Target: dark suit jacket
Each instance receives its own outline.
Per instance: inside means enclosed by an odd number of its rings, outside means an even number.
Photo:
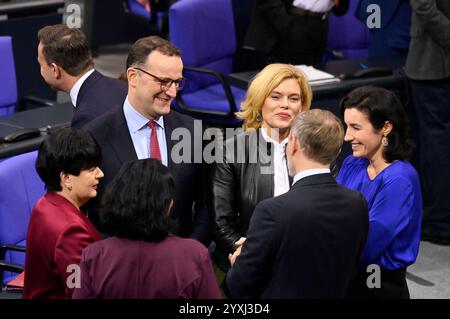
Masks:
[[[119,80],[104,76],[97,71],[94,71],[83,83],[79,91],[77,98],[76,106],[70,127],[78,129],[81,128],[95,118],[115,108],[122,106],[126,96],[128,88],[126,83]]]
[[[232,298],[343,298],[364,247],[368,232],[369,221],[367,204],[361,194],[338,185],[330,174],[320,174],[303,178],[292,186],[291,190],[285,194],[263,201],[257,206],[251,219],[246,241],[240,255],[226,277],[226,289]]]
[[[65,198],[53,192],[47,192],[37,203],[32,211],[27,234],[27,246],[23,298],[70,298],[73,290],[66,285],[66,281],[71,272],[67,272],[67,267],[72,264],[80,264],[82,250],[92,243],[100,239],[98,232],[84,214]]]
[[[175,197],[172,215],[178,223],[176,234],[182,237],[189,236],[206,244],[209,240],[209,219],[206,207],[205,192],[203,191],[205,175],[203,163],[194,163],[194,152],[202,154],[202,143],[201,136],[194,137],[194,120],[190,117],[173,111],[164,117],[164,122],[168,155],[168,167],[174,177],[176,185]],[[91,134],[100,146],[102,153],[102,161],[100,167],[103,171],[105,176],[100,183],[99,196],[103,191],[105,186],[111,182],[125,162],[138,159],[126,122],[122,107],[113,110],[94,120],[84,128]],[[190,133],[192,149],[190,163],[175,163],[171,155],[172,150],[179,141],[171,139],[171,134],[175,128],[185,128]],[[92,210],[89,215],[99,227],[96,216],[92,216]],[[203,134],[200,130],[197,135]]]

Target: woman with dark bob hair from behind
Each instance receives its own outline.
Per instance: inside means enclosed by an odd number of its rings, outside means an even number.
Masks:
[[[173,222],[169,215],[173,204],[175,182],[168,169],[156,159],[145,159],[125,163],[102,197],[100,209],[100,222],[111,237],[98,242],[84,250],[81,261],[81,286],[74,291],[73,298],[91,298],[120,299],[124,298],[193,299],[222,298],[215,278],[207,249],[200,243],[194,240],[177,237],[170,232],[175,228]]]
[[[411,148],[405,111],[399,99],[391,92],[382,88],[368,86],[355,89],[342,99],[341,106],[347,128],[344,141],[351,143],[353,154],[346,158],[337,177],[338,183],[362,193],[368,203],[370,224],[368,237],[357,273],[347,293],[348,298],[384,298],[409,299],[409,292],[406,280],[406,268],[415,262],[419,250],[422,207],[422,201],[419,177],[412,165],[407,161]],[[376,288],[367,287],[368,276],[379,267],[381,280],[377,283],[376,279],[372,282]],[[368,265],[376,265],[371,267],[368,272]]]
[[[96,196],[99,180],[103,177],[103,173],[98,166],[101,160],[100,148],[94,140],[86,132],[65,129],[48,136],[40,146],[36,162],[36,169],[40,177],[45,184],[47,191],[43,197],[39,199],[32,211],[27,233],[24,289],[23,298],[70,298],[72,294],[74,281],[69,278],[74,272],[80,261],[82,249],[101,238],[98,232],[80,209],[88,200]]]

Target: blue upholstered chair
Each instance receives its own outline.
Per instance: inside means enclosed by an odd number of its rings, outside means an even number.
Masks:
[[[29,107],[50,106],[54,105],[55,102],[43,98],[32,96],[24,96],[19,99],[17,85],[15,65],[13,49],[12,37],[8,36],[0,36],[0,116],[8,115],[16,112],[19,103],[25,110]]]
[[[368,57],[368,28],[361,21],[356,18],[355,13],[358,1],[349,1],[349,8],[346,14],[338,17],[333,14],[329,15],[328,42],[328,47],[329,53],[326,53],[325,60],[340,59],[347,59],[363,57]]]
[[[233,114],[240,109],[240,104],[244,100],[246,92],[242,89],[230,86],[227,80],[227,75],[233,71],[233,57],[236,51],[236,41],[235,30],[231,0],[179,0],[172,5],[169,10],[169,29],[171,42],[181,49],[183,61],[185,66],[184,75],[188,80],[187,85],[178,95],[174,108],[181,112],[186,113],[210,123],[231,126],[241,125]]]
[[[2,247],[0,259],[18,265],[24,265],[25,253],[15,251],[14,246],[20,246],[25,247],[27,230],[31,211],[37,201],[45,192],[44,184],[39,177],[35,169],[35,163],[38,151],[34,151],[9,158],[0,162],[0,247]],[[5,272],[3,278],[0,279],[3,283],[10,281],[16,274]]]
[[[12,38],[9,36],[0,36],[0,116],[9,114],[14,113],[18,97],[17,89],[16,76],[13,51],[12,44]]]

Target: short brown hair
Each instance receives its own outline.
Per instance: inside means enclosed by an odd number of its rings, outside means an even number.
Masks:
[[[244,120],[243,126],[244,130],[251,129],[259,129],[261,125],[261,122],[257,120],[257,116],[261,114],[261,110],[264,104],[265,100],[275,88],[279,86],[284,80],[290,79],[294,79],[299,83],[301,94],[302,106],[301,111],[309,110],[312,98],[312,91],[304,73],[292,65],[288,64],[275,63],[267,66],[256,75],[249,86],[245,100],[240,107],[241,111],[236,113],[236,116],[240,119]]]
[[[74,28],[70,28],[64,24],[53,25],[47,26],[39,30],[38,35],[38,40],[43,46],[43,54],[48,65],[54,63],[59,66],[72,76],[78,76],[84,71],[93,66],[93,61],[90,49],[85,36],[81,30]]]
[[[181,51],[170,42],[157,36],[149,36],[137,40],[131,47],[127,58],[126,67],[127,69],[132,66],[140,66],[145,65],[148,56],[151,52],[155,50],[165,55],[170,56],[181,56]]]
[[[330,164],[336,159],[341,149],[344,138],[344,129],[342,123],[339,118],[329,111],[317,109],[299,113],[295,118],[291,127],[291,133],[300,141],[300,145],[303,149],[306,156],[309,158],[322,164]]]

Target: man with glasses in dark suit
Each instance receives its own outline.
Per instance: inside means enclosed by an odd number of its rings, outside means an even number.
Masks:
[[[176,185],[176,196],[171,214],[178,224],[177,235],[196,239],[207,245],[209,241],[209,234],[208,215],[204,199],[203,184],[204,171],[202,163],[194,163],[194,152],[202,152],[201,145],[194,143],[194,119],[171,110],[171,104],[178,91],[182,89],[185,83],[182,73],[183,65],[179,49],[165,39],[155,36],[138,39],[130,49],[127,61],[128,94],[122,107],[110,112],[90,123],[85,129],[90,132],[99,144],[102,151],[102,158],[101,167],[105,174],[105,178],[101,184],[101,191],[116,175],[123,163],[128,161],[149,158],[156,158],[169,168],[175,179]],[[172,150],[178,141],[172,139],[172,132],[178,128],[190,133],[190,141],[191,148],[190,161],[185,161],[172,157],[178,155]],[[96,216],[91,214],[94,221]]]

